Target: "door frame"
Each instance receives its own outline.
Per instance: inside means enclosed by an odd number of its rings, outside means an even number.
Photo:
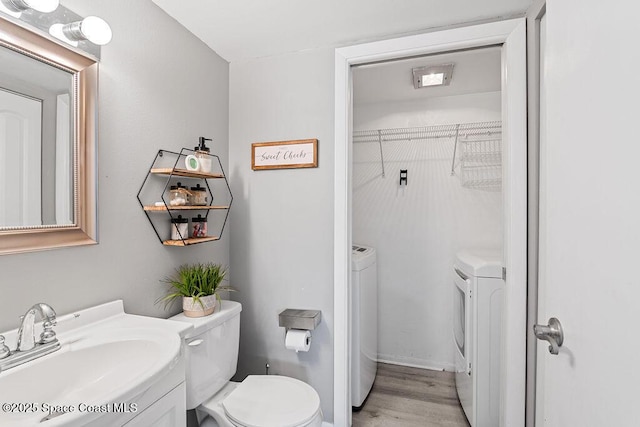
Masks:
[[[351,188],[352,132],[352,65],[430,54],[442,53],[454,50],[502,45],[502,110],[503,142],[503,166],[504,258],[506,277],[503,331],[503,358],[501,390],[501,426],[519,427],[525,424],[526,378],[527,233],[527,127],[526,23],[524,18],[501,21],[425,33],[417,35],[339,48],[335,52],[334,229],[334,426],[351,426],[350,377],[350,354],[351,248],[352,192]]]
[[[540,140],[540,64],[541,57],[540,30],[540,21],[546,12],[546,0],[535,0],[527,13],[528,117],[528,281],[527,332],[527,357],[526,426],[531,427],[535,426],[536,414],[535,404],[536,400],[537,350],[538,340],[532,332],[533,325],[537,323],[538,309],[539,218]]]

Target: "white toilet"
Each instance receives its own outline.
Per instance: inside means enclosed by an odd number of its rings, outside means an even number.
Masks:
[[[187,409],[195,409],[201,426],[238,427],[319,427],[323,424],[319,395],[310,385],[296,379],[277,375],[251,375],[239,383],[229,381],[236,372],[239,346],[241,304],[231,301],[222,301],[221,308],[212,315],[199,318],[191,318],[178,314],[170,319],[191,323],[195,328],[185,337],[186,347],[186,388]]]

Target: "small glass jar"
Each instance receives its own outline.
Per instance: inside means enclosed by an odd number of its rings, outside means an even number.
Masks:
[[[194,187],[191,187],[191,204],[198,206],[206,206],[208,197],[207,196],[207,189],[203,187],[199,184]]]
[[[177,184],[170,187],[170,200],[169,202],[170,206],[183,206],[189,204],[189,191],[184,185],[183,187],[179,181]]]
[[[200,184],[196,184],[198,186],[190,188],[191,192],[191,205],[205,206],[207,203],[208,196],[207,189],[204,187],[200,186]]]
[[[181,215],[177,215],[179,216],[171,219],[171,240],[183,240],[188,238],[188,218],[184,218],[183,219]]]
[[[198,217],[192,218],[192,230],[191,237],[198,238],[207,237],[207,217],[202,217],[199,213]]]
[[[199,171],[205,173],[211,173],[212,167],[212,160],[209,154],[209,150],[206,146],[205,149],[200,149],[195,152],[195,156],[198,160],[199,166]]]

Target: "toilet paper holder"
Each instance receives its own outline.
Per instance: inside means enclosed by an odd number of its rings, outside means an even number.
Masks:
[[[314,330],[321,320],[321,311],[319,310],[286,309],[279,314],[279,326],[288,329]]]

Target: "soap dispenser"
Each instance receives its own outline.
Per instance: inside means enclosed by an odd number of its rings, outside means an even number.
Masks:
[[[198,159],[199,167],[199,172],[210,173],[211,171],[212,161],[209,155],[210,148],[206,146],[206,141],[212,141],[212,139],[207,138],[203,137],[199,137],[199,145],[194,148],[196,158]]]

